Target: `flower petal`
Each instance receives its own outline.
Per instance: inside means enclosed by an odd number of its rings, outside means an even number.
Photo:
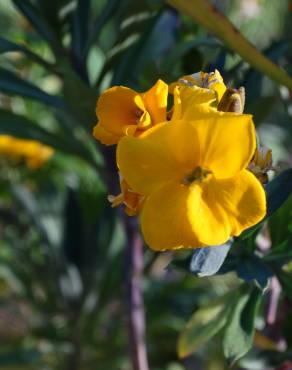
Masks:
[[[123,136],[123,130],[124,126],[133,125],[137,125],[137,110],[145,111],[141,95],[129,88],[121,86],[115,86],[105,91],[98,100],[96,110],[96,114],[99,120],[99,123],[109,132],[117,136]]]
[[[171,180],[177,180],[181,182],[185,176],[190,172],[198,165],[199,155],[199,144],[197,136],[197,132],[193,125],[187,122],[181,122],[168,122],[160,124],[142,134],[139,138],[125,137],[119,142],[117,149],[117,160],[118,166],[123,176],[134,191],[145,195],[149,194],[158,187]]]
[[[226,213],[217,203],[213,195],[206,183],[198,183],[191,186],[187,186],[174,182],[170,182],[159,189],[149,196],[144,204],[141,215],[141,219],[142,231],[146,242],[153,250],[162,250],[184,248],[195,248],[205,246],[218,245],[227,241],[230,237],[231,228]]]
[[[103,144],[106,145],[112,145],[117,144],[120,139],[120,136],[117,136],[113,134],[108,131],[99,123],[94,127],[93,132],[93,136]]]
[[[214,91],[196,86],[187,86],[182,83],[176,84],[178,85],[174,86],[173,92],[174,98],[174,107],[173,111],[172,120],[181,119],[185,117],[198,119],[201,115],[209,112],[209,110],[215,110],[210,105],[216,101],[216,95]]]
[[[147,93],[142,94],[144,103],[147,110],[150,114],[152,120],[152,124],[155,124],[166,121],[167,98],[168,96],[168,86],[166,83],[159,79],[153,87],[146,92]]]
[[[243,115],[219,112],[214,112],[205,116],[205,119],[201,119],[191,122],[196,131],[200,148],[200,165],[204,168],[212,170],[216,178],[230,178],[242,170],[247,167],[254,153],[256,146],[256,140],[255,131],[251,115]]]
[[[214,181],[212,188],[213,193],[215,198],[225,212],[229,220],[232,235],[237,236],[246,229],[256,224],[262,220],[266,213],[266,195],[263,187],[254,175],[247,170],[244,170],[232,178],[228,179]]]
[[[146,242],[153,250],[162,250],[184,248],[193,248],[205,246],[215,246],[224,243],[232,236],[237,236],[244,230],[260,221],[266,213],[266,202],[263,188],[257,179],[245,169],[232,179],[218,181],[214,178],[208,181],[187,186],[174,182],[169,182],[151,194],[145,201],[141,214],[141,221],[142,231]]]

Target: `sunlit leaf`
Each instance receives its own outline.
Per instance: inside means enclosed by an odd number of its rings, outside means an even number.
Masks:
[[[223,328],[227,321],[228,313],[228,303],[227,297],[225,297],[212,302],[209,302],[207,306],[204,306],[195,312],[180,335],[178,343],[178,353],[180,358],[185,357],[191,354],[196,351],[199,347],[208,341]]]

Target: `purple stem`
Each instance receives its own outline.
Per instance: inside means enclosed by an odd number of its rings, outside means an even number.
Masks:
[[[281,291],[281,287],[279,282],[277,278],[273,277],[271,280],[271,284],[270,288],[271,292],[270,294],[270,298],[267,315],[267,322],[269,325],[273,325],[276,321],[278,305],[279,300]]]
[[[143,299],[141,287],[143,270],[143,242],[132,219],[126,216],[125,217],[125,222],[127,237],[127,270],[128,274],[127,285],[127,295],[129,322],[129,331],[131,350],[131,358],[133,370],[149,370],[145,338],[145,317]]]

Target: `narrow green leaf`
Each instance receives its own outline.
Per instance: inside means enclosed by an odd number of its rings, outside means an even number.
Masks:
[[[257,50],[236,28],[227,18],[206,0],[197,0],[193,1],[187,0],[168,0],[168,3],[180,11],[188,15],[201,25],[221,39],[229,48],[237,53],[246,61],[256,69],[268,76],[276,82],[289,88],[292,89],[292,78],[290,77],[281,69]]]
[[[0,67],[0,91],[10,94],[15,94],[34,99],[39,101],[43,103],[54,107],[60,109],[65,109],[64,104],[62,100],[55,96],[53,96],[43,91],[29,82],[26,81],[16,75],[12,72],[7,70]]]
[[[96,120],[95,111],[96,102],[97,98],[97,92],[83,81],[80,78],[68,65],[62,65],[60,69],[64,77],[64,97],[66,105],[79,124],[86,128],[91,132]]]
[[[58,54],[62,53],[62,47],[58,40],[56,35],[54,31],[44,17],[42,17],[37,7],[34,6],[30,1],[26,0],[12,0],[14,4],[18,9],[28,20],[40,35],[47,41],[54,51],[54,52]]]
[[[24,54],[33,61],[41,65],[47,69],[51,70],[55,67],[49,63],[33,52],[22,45],[20,45],[4,38],[0,37],[0,53],[13,52],[20,52]]]
[[[277,177],[267,184],[266,189],[267,196],[268,202],[267,204],[268,208],[267,213],[267,217],[270,217],[286,200],[292,192],[292,167],[280,173]]]
[[[85,52],[85,48],[87,43],[88,37],[88,28],[89,20],[90,6],[91,0],[78,0],[77,5],[75,9],[73,14],[72,27],[72,38],[71,47],[74,53],[79,60],[83,60],[86,55]]]
[[[224,355],[230,362],[232,364],[246,354],[252,346],[255,327],[254,329],[255,321],[262,295],[261,291],[254,287],[251,292],[249,285],[244,285],[241,290],[240,295],[234,302],[232,309],[228,318],[228,323],[225,330],[223,343]]]
[[[96,41],[103,27],[108,20],[112,17],[114,12],[118,9],[118,5],[122,6],[121,5],[121,0],[107,0],[105,5],[100,14],[98,18],[95,22],[93,26],[93,28],[88,38],[88,39],[85,50],[85,54],[87,54],[89,50],[91,45]]]
[[[180,335],[178,343],[178,355],[182,358],[187,356],[191,354],[197,350],[200,346],[208,341],[222,329],[227,322],[228,312],[227,296],[226,296],[212,302],[209,302],[207,306],[204,306],[195,312]]]

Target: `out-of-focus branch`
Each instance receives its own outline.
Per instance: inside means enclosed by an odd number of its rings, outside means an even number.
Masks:
[[[207,0],[168,0],[167,2],[177,10],[189,16],[202,26],[215,35],[224,42],[226,46],[237,53],[252,66],[263,74],[265,74],[278,83],[292,89],[292,78],[274,63],[259,51],[249,42],[229,20],[226,16],[222,13]]]
[[[131,348],[131,359],[133,370],[149,370],[145,338],[145,319],[142,289],[141,287],[143,270],[143,242],[139,234],[136,229],[134,221],[125,215],[125,222],[127,237],[127,260],[126,264],[127,272],[127,297],[129,321],[129,332]]]

